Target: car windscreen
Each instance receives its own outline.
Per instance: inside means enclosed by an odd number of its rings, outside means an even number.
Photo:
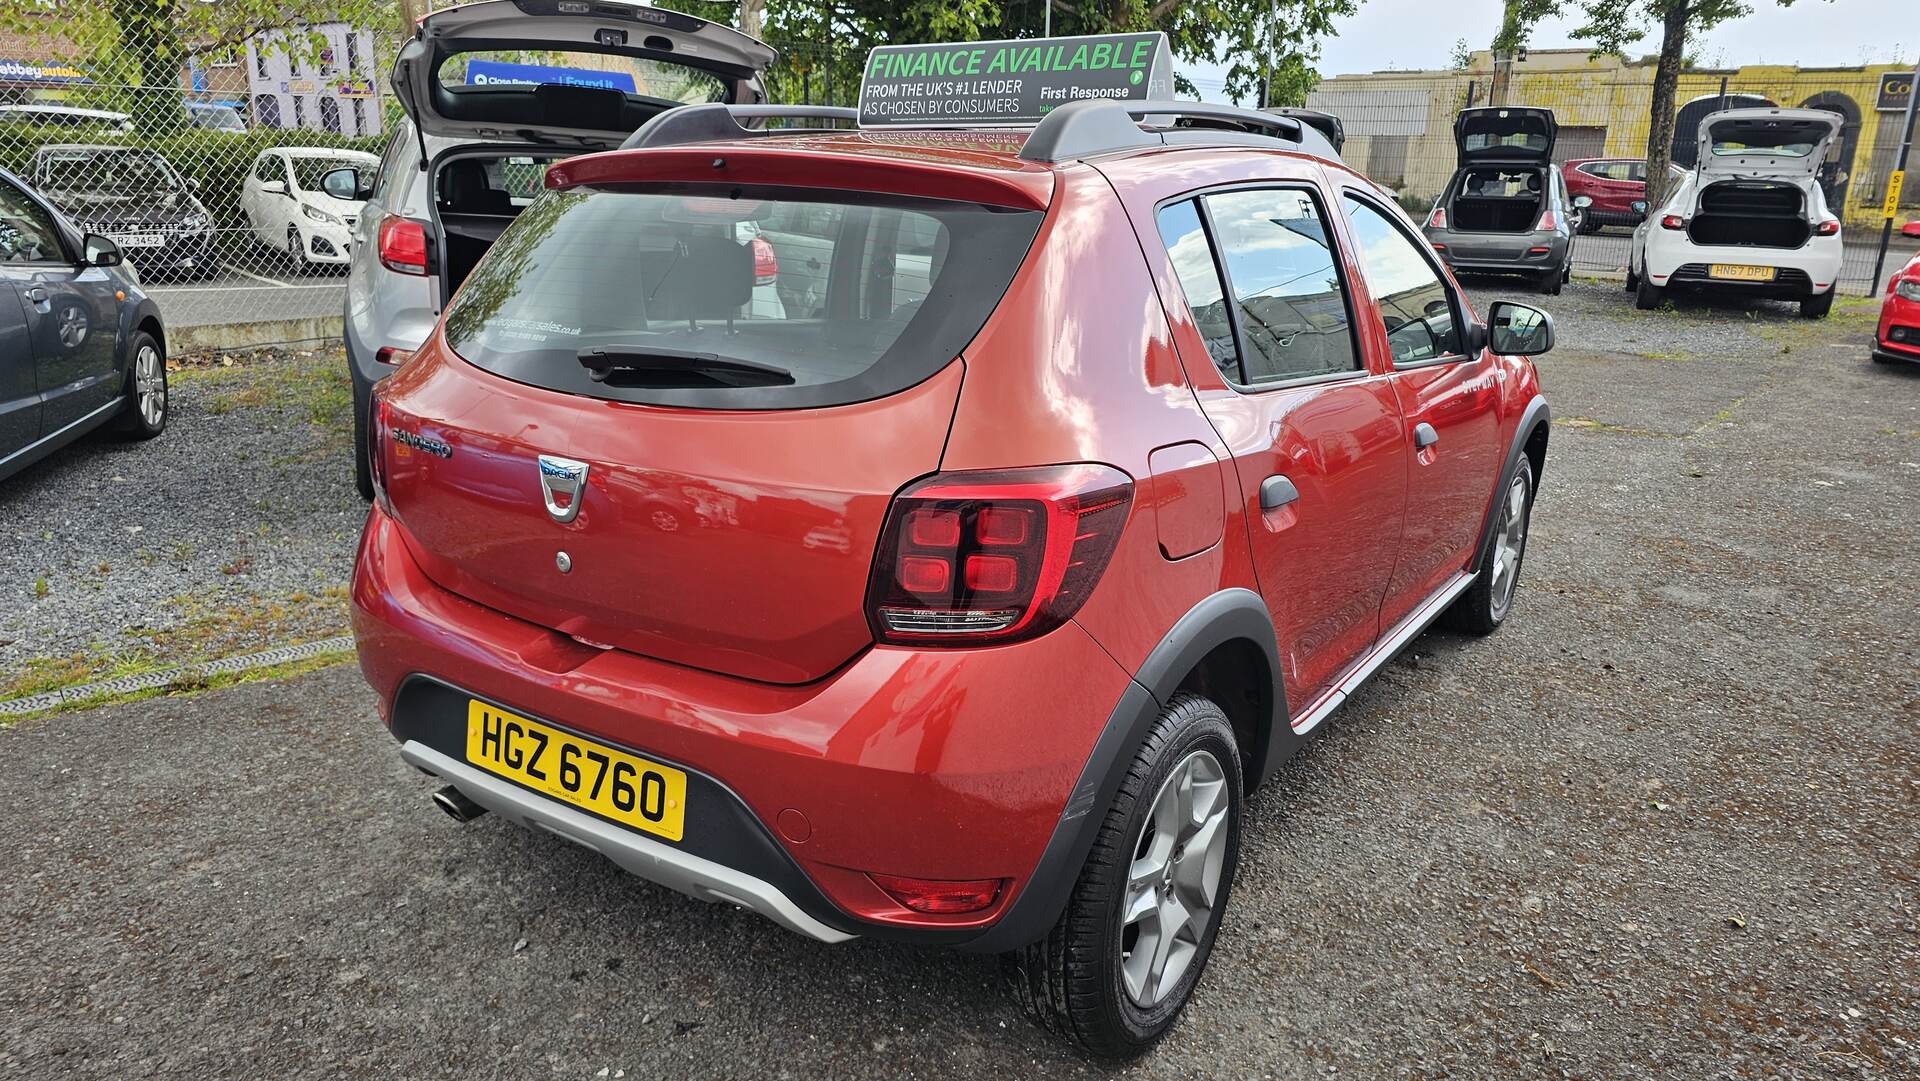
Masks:
[[[1811,153],[1826,133],[1805,127],[1789,128],[1771,128],[1725,125],[1714,127],[1710,150],[1716,156],[1769,156],[1787,158],[1803,158]]]
[[[668,102],[691,104],[726,101],[728,87],[714,74],[680,64],[614,54],[544,50],[478,50],[452,54],[441,62],[435,76],[443,86],[532,86],[552,84],[617,90],[628,95]]]
[[[769,187],[656,184],[546,192],[501,236],[461,288],[445,320],[446,339],[457,355],[495,374],[545,388],[617,400],[709,408],[776,409],[851,403],[892,394],[920,382],[951,362],[977,333],[1011,281],[1040,225],[1041,213],[940,200]]]
[[[39,185],[55,191],[107,193],[173,193],[180,189],[181,181],[164,160],[149,152],[129,150],[125,151],[106,151],[44,152],[36,169]]]

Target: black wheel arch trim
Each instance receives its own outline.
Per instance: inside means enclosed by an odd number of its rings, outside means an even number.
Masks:
[[[1489,498],[1473,561],[1467,570],[1477,573],[1481,568],[1490,549],[1498,502],[1501,494],[1511,482],[1525,449],[1535,430],[1544,426],[1550,430],[1551,411],[1544,397],[1536,394],[1524,409],[1505,457],[1498,481]],[[1535,470],[1533,490],[1537,493],[1544,467],[1544,458],[1540,468]]]
[[[998,921],[962,948],[980,952],[1004,952],[1041,940],[1058,920],[1095,840],[1105,808],[1112,804],[1123,776],[1154,723],[1194,667],[1217,647],[1236,640],[1248,640],[1264,653],[1272,681],[1272,713],[1263,746],[1256,748],[1254,766],[1247,774],[1247,790],[1252,791],[1304,742],[1291,728],[1275,635],[1265,599],[1251,589],[1231,588],[1208,595],[1181,617],[1149,654],[1123,692],[1095,744],[1048,843],[1021,892]]]

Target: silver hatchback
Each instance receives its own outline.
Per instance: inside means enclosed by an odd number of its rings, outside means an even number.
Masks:
[[[445,304],[493,242],[541,190],[544,168],[562,157],[615,147],[654,115],[679,105],[713,102],[748,104],[764,102],[763,74],[776,55],[769,46],[720,24],[626,0],[595,0],[589,14],[562,13],[587,7],[553,0],[486,0],[427,15],[398,55],[390,83],[408,116],[397,126],[374,174],[344,168],[327,174],[322,186],[330,195],[366,202],[356,227],[346,293],[343,333],[355,398],[355,472],[362,497],[373,496],[367,463],[367,415],[373,385],[396,369],[428,338]]]

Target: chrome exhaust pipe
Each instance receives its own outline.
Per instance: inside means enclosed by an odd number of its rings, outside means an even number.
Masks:
[[[469,823],[487,813],[487,809],[469,799],[456,786],[448,785],[434,792],[432,799],[434,804],[456,821],[462,823]]]

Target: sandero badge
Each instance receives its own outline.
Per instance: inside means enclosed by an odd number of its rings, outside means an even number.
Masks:
[[[360,661],[404,761],[438,778],[440,806],[464,823],[485,812],[589,847],[652,883],[756,912],[824,944],[868,935],[1007,955],[1014,993],[1043,1024],[1104,1058],[1140,1055],[1173,1026],[1203,974],[1232,898],[1249,793],[1437,617],[1488,634],[1513,613],[1549,421],[1532,358],[1553,341],[1544,312],[1502,300],[1480,316],[1391,196],[1345,165],[1323,130],[1303,118],[1148,94],[1169,72],[1159,36],[1112,36],[876,52],[858,113],[824,106],[700,104],[663,109],[615,151],[572,156],[471,272],[422,350],[375,390],[380,427],[426,428],[461,447],[453,462],[419,461],[374,438],[376,489],[350,591]],[[763,286],[756,244],[772,246],[782,273]],[[485,914],[487,898],[447,896],[448,910]]]

